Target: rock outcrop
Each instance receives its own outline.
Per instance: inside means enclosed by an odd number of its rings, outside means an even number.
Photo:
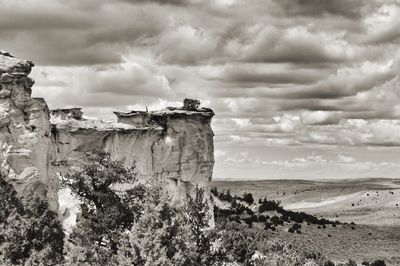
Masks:
[[[17,59],[5,52],[0,52],[0,159],[1,169],[10,180],[18,192],[27,195],[35,194],[44,199],[48,199],[51,208],[55,210],[58,208],[58,179],[51,166],[51,155],[52,145],[51,126],[49,120],[49,111],[46,103],[43,99],[31,98],[31,88],[34,82],[28,75],[34,65],[31,61]]]
[[[182,108],[168,108],[164,110],[151,112],[136,111],[128,112],[115,112],[117,119],[117,123],[82,118],[77,109],[63,110],[52,110],[51,115],[51,122],[53,126],[54,147],[56,148],[55,157],[53,164],[59,172],[66,171],[75,165],[79,164],[85,156],[85,153],[95,149],[102,149],[110,153],[115,159],[124,160],[127,166],[135,164],[139,177],[143,178],[167,181],[170,191],[178,198],[184,197],[196,185],[207,188],[212,176],[214,162],[213,147],[213,134],[210,124],[214,114],[211,109],[201,108],[188,110],[183,106]]]
[[[96,149],[102,149],[111,153],[115,159],[123,159],[128,167],[135,164],[139,177],[155,180],[165,180],[169,185],[169,189],[176,199],[184,199],[194,186],[200,186],[207,189],[211,178],[214,164],[213,145],[213,132],[210,125],[214,112],[210,109],[199,107],[200,101],[186,99],[182,108],[168,108],[160,111],[146,112],[142,111],[116,112],[117,122],[109,122],[93,119],[85,119],[80,108],[64,109],[49,111],[44,100],[31,98],[31,88],[34,82],[28,76],[34,64],[29,61],[16,59],[7,53],[0,52],[0,159],[1,167],[18,191],[25,194],[33,194],[48,199],[52,208],[58,209],[57,197],[59,179],[57,175],[77,166],[82,162],[86,152]]]

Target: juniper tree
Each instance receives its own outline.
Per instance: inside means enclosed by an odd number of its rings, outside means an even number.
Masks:
[[[63,243],[64,235],[61,224],[57,217],[56,213],[49,209],[47,202],[35,197],[19,197],[11,184],[6,181],[4,175],[0,174],[0,261],[6,264],[20,265],[24,264],[33,265],[54,265],[60,263],[63,259]]]
[[[113,160],[108,152],[101,151],[96,151],[87,154],[88,158],[81,168],[65,175],[62,180],[62,186],[69,188],[74,196],[76,196],[81,202],[80,208],[81,212],[77,225],[70,237],[71,241],[78,247],[81,246],[82,252],[87,256],[86,260],[93,260],[93,263],[107,263],[112,256],[117,253],[121,235],[132,227],[136,216],[140,213],[140,204],[136,204],[131,198],[141,197],[143,192],[140,185],[137,185],[132,188],[125,191],[116,189],[115,186],[127,183],[135,183],[137,180],[137,175],[134,167],[126,168],[122,161]]]

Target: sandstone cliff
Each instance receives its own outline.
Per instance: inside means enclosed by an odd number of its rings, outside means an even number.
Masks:
[[[0,159],[1,169],[11,181],[18,192],[29,195],[34,193],[42,198],[49,200],[51,208],[57,209],[58,205],[57,201],[58,179],[56,175],[53,171],[50,162],[52,161],[51,154],[52,145],[51,128],[49,121],[49,111],[45,101],[42,99],[31,98],[31,88],[34,82],[28,76],[34,64],[29,61],[17,59],[5,52],[0,52]]]
[[[124,159],[127,166],[135,164],[139,177],[154,180],[163,180],[168,183],[171,194],[177,199],[184,199],[196,184],[207,189],[211,179],[214,163],[213,146],[213,134],[210,124],[214,114],[212,110],[199,107],[200,102],[193,100],[185,100],[183,108],[168,108],[160,111],[146,112],[137,111],[127,112],[115,112],[118,122],[109,122],[93,119],[85,119],[80,108],[52,110],[51,117],[44,99],[31,99],[31,88],[34,81],[28,77],[33,63],[15,58],[3,52],[0,55],[0,82],[1,86],[0,97],[0,164],[20,193],[34,193],[49,200],[52,208],[57,209],[58,178],[57,174],[62,173],[79,165],[87,152],[99,148],[110,152],[115,159]]]
[[[79,109],[61,109],[51,111],[51,121],[53,125],[53,134],[56,160],[52,163],[59,172],[66,171],[81,162],[87,152],[96,149],[102,149],[111,153],[114,158],[124,160],[127,166],[136,165],[136,170],[141,178],[164,180],[169,184],[169,188],[173,195],[179,198],[184,197],[196,185],[208,188],[208,184],[211,179],[214,162],[213,149],[213,134],[210,124],[214,113],[209,109],[201,108],[190,110],[183,108],[168,108],[164,110],[151,112],[142,112],[134,111],[126,113],[120,112],[115,112],[117,119],[116,123],[83,118]]]

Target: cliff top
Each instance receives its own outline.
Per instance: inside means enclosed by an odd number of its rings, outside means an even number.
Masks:
[[[127,130],[160,129],[160,122],[167,117],[175,118],[188,117],[190,116],[202,119],[201,121],[208,121],[214,116],[214,112],[208,108],[200,107],[200,101],[196,99],[191,99],[185,98],[182,107],[168,107],[161,110],[148,112],[146,111],[113,112],[117,117],[117,122],[107,121],[96,119],[84,119],[81,108],[68,108],[51,110],[51,117],[50,122],[56,127],[60,129],[66,129],[74,131],[87,130],[109,131],[110,130]],[[24,82],[24,87],[30,89],[34,82],[28,75],[34,65],[32,61],[19,59],[7,52],[0,50],[0,83],[7,83]]]
[[[4,75],[2,74],[5,73],[16,75],[23,75],[27,76],[31,71],[31,69],[34,65],[32,61],[27,60],[23,60],[16,58],[9,53],[0,50],[0,75]]]
[[[146,112],[147,111],[137,111],[135,110],[126,112],[118,111],[114,111],[114,114],[119,118],[124,118],[141,116],[145,115],[152,116],[173,115],[175,114],[192,115],[197,115],[212,116],[215,114],[214,113],[211,109],[207,108],[200,108],[196,110],[188,110],[183,108],[175,107],[167,107],[167,108],[159,110]]]
[[[200,101],[196,99],[191,99],[185,98],[183,102],[183,107],[168,107],[164,109],[156,111],[146,112],[148,111],[137,111],[135,110],[127,112],[123,112],[115,111],[114,113],[119,119],[124,118],[144,116],[153,116],[172,115],[176,114],[180,115],[195,115],[214,116],[214,112],[210,108],[200,107]]]
[[[114,113],[117,117],[117,122],[94,119],[85,119],[81,110],[81,108],[57,109],[51,111],[51,118],[50,122],[58,129],[66,129],[70,131],[89,131],[93,130],[100,131],[120,131],[143,130],[151,129],[158,130],[163,129],[160,121],[168,117],[174,118],[189,117],[199,117],[205,121],[209,121],[214,115],[214,113],[211,109],[200,107],[200,100],[185,99],[183,107],[168,107],[162,110],[147,112],[149,111],[137,111],[121,112],[115,111]]]

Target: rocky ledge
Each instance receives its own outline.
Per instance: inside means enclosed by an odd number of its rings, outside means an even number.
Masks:
[[[32,61],[25,60],[21,60],[16,58],[9,53],[8,52],[0,51],[0,83],[14,83],[20,81],[25,81],[31,83],[26,87],[31,87],[33,84],[33,80],[27,77],[31,71],[31,70],[34,65]]]
[[[213,132],[211,128],[211,120],[215,113],[210,109],[201,107],[198,100],[185,99],[183,106],[179,108],[168,108],[159,111],[145,112],[141,111],[115,112],[117,122],[85,118],[80,108],[49,110],[44,99],[31,98],[31,88],[34,83],[28,76],[34,64],[30,61],[18,59],[5,52],[0,52],[0,167],[20,194],[34,194],[49,201],[50,207],[55,210],[59,208],[59,200],[64,204],[63,199],[59,197],[59,176],[81,165],[87,153],[95,149],[102,149],[112,154],[113,158],[123,160],[127,166],[135,165],[139,177],[155,180],[164,180],[171,195],[178,200],[184,200],[195,186],[200,186],[209,191],[209,182],[212,176],[214,160]]]

